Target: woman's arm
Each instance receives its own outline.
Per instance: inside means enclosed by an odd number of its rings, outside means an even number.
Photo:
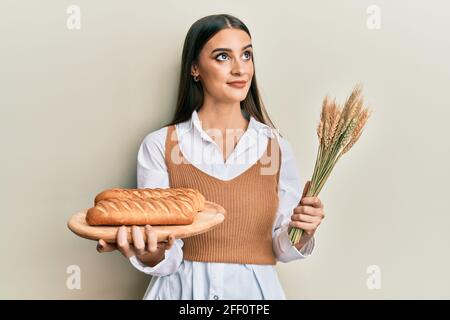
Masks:
[[[167,132],[166,126],[147,135],[144,139],[140,146],[137,157],[137,188],[169,188],[169,179],[165,159],[165,143]],[[170,274],[176,272],[183,259],[183,253],[181,249],[183,245],[183,239],[175,239],[174,245],[168,250],[162,250],[157,257],[149,255],[139,256],[134,256],[130,257],[130,262],[140,271],[148,274],[161,276]]]
[[[278,260],[282,262],[288,262],[293,260],[305,258],[311,254],[314,248],[315,242],[314,237],[311,237],[308,242],[299,244],[298,247],[292,245],[288,232],[289,224],[293,210],[298,204],[301,198],[302,185],[297,166],[295,157],[291,146],[287,140],[277,135],[281,149],[281,157],[282,161],[280,169],[278,194],[279,196],[279,204],[273,229],[273,246],[274,252]]]

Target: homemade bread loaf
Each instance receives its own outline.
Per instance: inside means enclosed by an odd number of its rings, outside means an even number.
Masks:
[[[205,198],[198,190],[186,188],[125,189],[115,188],[104,191],[96,196],[95,201],[95,206],[88,210],[86,216],[86,222],[90,225],[143,225],[147,224],[154,225],[184,225],[192,223],[198,211],[204,210]]]
[[[204,210],[204,205],[205,199],[203,195],[197,190],[192,188],[149,188],[133,189],[113,188],[104,191],[100,193],[95,197],[94,204],[95,206],[99,201],[113,198],[118,199],[139,199],[143,200],[152,199],[163,197],[172,196],[184,201],[188,201],[189,198],[195,207],[195,210],[200,211]]]

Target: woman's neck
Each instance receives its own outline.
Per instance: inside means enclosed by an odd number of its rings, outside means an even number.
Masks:
[[[208,104],[204,104],[198,112],[199,119],[200,119],[203,130],[207,131],[212,129],[219,130],[224,137],[229,130],[234,131],[246,131],[249,122],[242,113],[239,102],[233,106],[216,104],[214,105]]]
[[[242,113],[239,102],[235,105],[231,106],[230,105],[210,104],[204,104],[198,112],[198,116],[200,120],[202,128],[219,146],[222,150],[224,162],[226,161],[231,153],[234,149],[243,133],[247,130],[249,122]]]

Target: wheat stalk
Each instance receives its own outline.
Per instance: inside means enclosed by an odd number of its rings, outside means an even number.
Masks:
[[[315,165],[309,188],[306,193],[306,197],[313,197],[318,195],[337,162],[343,154],[347,153],[358,140],[364,130],[367,120],[371,116],[372,111],[364,107],[361,84],[357,84],[344,104],[342,110],[336,103],[336,99],[330,100],[329,96],[324,97],[319,123],[317,129],[317,133],[319,144]],[[289,231],[291,243],[294,245],[299,241],[302,233],[302,229],[294,227]]]

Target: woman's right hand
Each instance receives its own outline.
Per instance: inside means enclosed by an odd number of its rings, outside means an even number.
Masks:
[[[143,234],[138,226],[132,226],[132,234],[133,244],[129,244],[127,236],[127,230],[125,226],[121,226],[118,230],[116,241],[116,244],[112,244],[108,243],[102,239],[99,240],[97,246],[97,251],[101,253],[107,252],[111,252],[118,249],[125,257],[129,258],[135,256],[145,264],[152,267],[164,259],[165,250],[169,250],[173,245],[175,241],[175,235],[170,234],[167,242],[157,242],[157,234],[150,225],[145,225],[145,233],[147,240],[147,245],[144,241]]]

